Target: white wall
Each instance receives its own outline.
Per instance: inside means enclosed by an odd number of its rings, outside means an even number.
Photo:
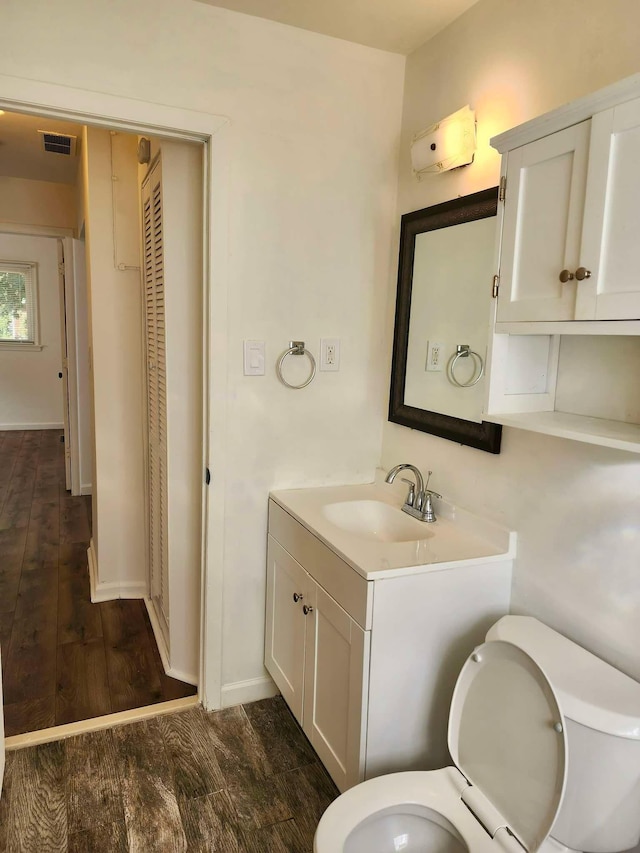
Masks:
[[[386,468],[404,460],[433,470],[433,487],[455,501],[502,522],[519,532],[513,594],[513,610],[535,615],[636,678],[640,678],[640,586],[637,578],[640,552],[640,458],[635,455],[505,428],[501,453],[498,457],[388,423],[384,431],[383,463]],[[640,8],[634,0],[617,0],[604,4],[598,0],[519,0],[482,0],[465,15],[408,58],[403,119],[399,214],[497,184],[500,156],[487,145],[490,136],[630,74],[638,71],[637,33],[640,26]],[[414,133],[467,103],[477,110],[479,148],[474,165],[419,183],[411,178],[408,146]],[[390,324],[395,287],[394,280],[390,284]]]
[[[204,461],[202,420],[203,402],[202,348],[203,340],[202,236],[203,186],[203,146],[196,143],[153,138],[151,160],[161,155],[167,386],[168,552],[169,568],[169,655],[171,674],[193,683],[198,683],[199,666],[202,511]],[[141,183],[147,173],[148,166],[139,168]]]
[[[202,438],[202,356],[203,322],[202,273],[203,146],[162,140],[163,226],[167,324],[167,422],[169,507],[168,536],[170,575],[170,655],[172,669],[183,674],[190,681],[197,683],[199,672],[201,543],[202,539],[201,507],[204,472]]]
[[[61,229],[67,229],[68,234],[75,226],[75,189],[71,185],[1,176],[0,181],[0,226],[25,225]]]
[[[0,234],[0,260],[36,262],[38,266],[39,313],[41,350],[19,351],[12,349],[0,349],[0,429],[43,429],[63,426],[63,402],[62,383],[57,374],[62,369],[60,307],[58,272],[57,240],[53,238],[7,234]]]
[[[86,165],[85,224],[92,363],[93,418],[95,441],[95,458],[93,488],[93,544],[97,558],[99,593],[103,597],[142,596],[146,589],[144,537],[143,416],[141,287],[139,270],[119,270],[114,264],[111,135],[107,130],[87,128],[85,149]],[[129,146],[129,171],[119,170],[117,191],[121,197],[128,192],[133,202],[127,207],[130,229],[138,235],[136,136],[118,134],[118,146]]]
[[[3,38],[6,49],[0,57],[0,73],[100,91],[228,116],[232,124],[227,134],[232,160],[229,178],[228,314],[229,348],[227,448],[224,471],[214,470],[213,477],[228,476],[225,508],[224,683],[229,684],[262,677],[265,584],[265,546],[267,494],[270,487],[370,479],[379,458],[386,378],[380,344],[391,255],[391,236],[396,187],[396,164],[404,59],[398,56],[186,0],[97,0],[89,5],[81,0],[63,0],[56,6],[56,27],[50,26],[50,8],[45,0],[10,0],[3,6]],[[340,373],[321,373],[304,393],[281,387],[274,374],[274,361],[292,338],[304,339],[317,356],[321,335],[342,338],[342,367]],[[267,376],[250,378],[242,376],[242,340],[246,337],[267,341]],[[28,55],[17,46],[29,43]]]

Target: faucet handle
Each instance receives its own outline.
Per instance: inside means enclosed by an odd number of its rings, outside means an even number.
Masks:
[[[432,490],[425,489],[425,495],[432,497],[436,497],[437,498],[442,499],[442,495]]]
[[[409,492],[405,502],[408,506],[413,506],[415,501],[415,483],[411,480],[405,478],[401,478],[401,481],[409,485]]]

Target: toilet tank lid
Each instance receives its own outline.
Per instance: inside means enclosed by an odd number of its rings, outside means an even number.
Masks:
[[[511,615],[501,618],[487,633],[487,640],[503,640],[518,646],[533,658],[544,671],[552,684],[563,714],[567,718],[592,729],[615,736],[640,740],[640,683],[626,675],[533,617]]]

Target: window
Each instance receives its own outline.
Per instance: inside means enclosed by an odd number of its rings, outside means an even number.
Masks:
[[[0,348],[39,347],[37,306],[37,285],[36,264],[32,263],[0,261]]]

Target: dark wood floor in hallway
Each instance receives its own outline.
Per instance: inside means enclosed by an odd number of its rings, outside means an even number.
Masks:
[[[314,834],[321,814],[339,793],[280,697],[278,697],[211,713],[195,709],[8,753],[4,788],[0,806],[0,850],[11,853],[214,853],[312,853]]]
[[[5,726],[7,736],[195,694],[195,688],[165,675],[144,603],[138,600],[120,600],[92,604],[90,600],[87,551],[91,533],[91,500],[87,497],[73,497],[65,490],[64,449],[58,430],[0,432],[0,641],[2,656]]]

